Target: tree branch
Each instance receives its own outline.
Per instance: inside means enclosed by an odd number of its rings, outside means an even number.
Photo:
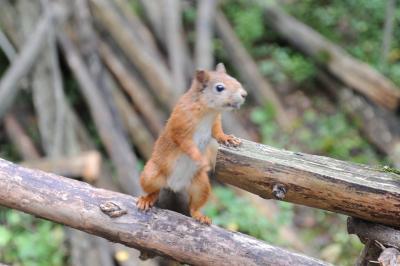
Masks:
[[[220,146],[215,170],[217,178],[222,181],[239,187],[266,198],[281,198],[286,201],[340,213],[387,225],[400,226],[400,176],[395,174],[387,173],[372,167],[337,160],[325,157],[276,149],[265,145],[244,140],[240,148],[231,148]]]
[[[95,188],[85,183],[35,170],[30,170],[0,159],[0,204],[8,207],[13,208],[85,231],[122,244],[173,258],[178,261],[194,265],[329,265],[324,262],[268,245],[249,236],[224,230],[215,226],[205,226],[188,217],[170,211],[154,208],[147,212],[138,211],[136,207],[136,199],[127,195]]]

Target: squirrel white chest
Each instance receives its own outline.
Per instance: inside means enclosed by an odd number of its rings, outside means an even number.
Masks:
[[[196,164],[190,157],[185,154],[181,154],[177,159],[172,171],[167,180],[168,187],[176,192],[181,191],[187,188],[198,169]],[[216,115],[208,115],[203,118],[197,126],[194,134],[193,135],[193,140],[201,152],[204,153],[212,137],[211,133],[212,131],[212,126]]]

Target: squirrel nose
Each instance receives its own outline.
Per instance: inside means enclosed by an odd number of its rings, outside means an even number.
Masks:
[[[246,98],[247,94],[247,92],[243,90],[241,93],[242,98]]]

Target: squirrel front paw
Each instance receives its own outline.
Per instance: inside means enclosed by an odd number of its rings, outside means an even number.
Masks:
[[[218,138],[218,142],[225,145],[229,147],[237,147],[241,144],[241,140],[238,138],[232,135],[225,135],[219,139]]]
[[[211,169],[210,162],[208,158],[202,158],[201,160],[197,161],[197,164],[199,168],[199,170],[207,172]]]

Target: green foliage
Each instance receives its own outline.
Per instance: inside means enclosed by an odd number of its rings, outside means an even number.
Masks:
[[[263,37],[264,33],[263,16],[263,11],[258,7],[254,5],[249,5],[249,2],[244,0],[238,0],[236,1],[229,1],[224,7],[225,12],[232,23],[235,31],[239,38],[247,48],[251,48],[255,42]]]
[[[295,3],[289,2],[284,6],[287,11],[335,43],[341,46],[351,54],[357,58],[372,65],[390,78],[398,85],[400,85],[400,69],[399,56],[400,45],[397,41],[400,37],[400,31],[393,30],[393,39],[389,58],[389,62],[386,67],[380,65],[381,50],[383,33],[383,27],[385,19],[385,15],[386,1],[377,0],[367,1],[355,1],[357,0],[343,1],[338,0],[330,1],[306,0],[308,1],[296,1]],[[398,6],[395,13],[396,21],[400,20],[400,9]]]
[[[29,215],[13,210],[0,209],[0,261],[7,263],[12,263],[12,265],[43,266],[50,265],[48,266],[64,265],[65,251],[62,244],[64,236],[63,230],[60,225],[56,225],[51,222],[33,217]]]
[[[224,187],[214,187],[213,190],[216,200],[208,203],[205,208],[205,213],[213,219],[213,223],[231,230],[242,232],[275,244],[286,245],[285,241],[278,237],[279,228],[283,226],[291,223],[293,214],[292,205],[284,202],[279,203],[280,210],[276,216],[272,220],[268,220],[267,218],[262,216],[256,208],[252,206],[251,202],[242,197],[238,197],[231,189]]]
[[[297,150],[301,147],[306,147],[307,151],[318,154],[325,155],[339,159],[362,163],[376,164],[379,160],[371,146],[359,135],[357,127],[348,121],[344,113],[340,112],[333,114],[319,114],[313,110],[309,110],[305,112],[302,119],[298,121],[297,126],[290,136],[281,133],[277,124],[274,120],[274,111],[268,104],[265,108],[258,107],[253,110],[250,117],[253,123],[258,124],[263,143],[279,147],[283,147],[293,150]]]

